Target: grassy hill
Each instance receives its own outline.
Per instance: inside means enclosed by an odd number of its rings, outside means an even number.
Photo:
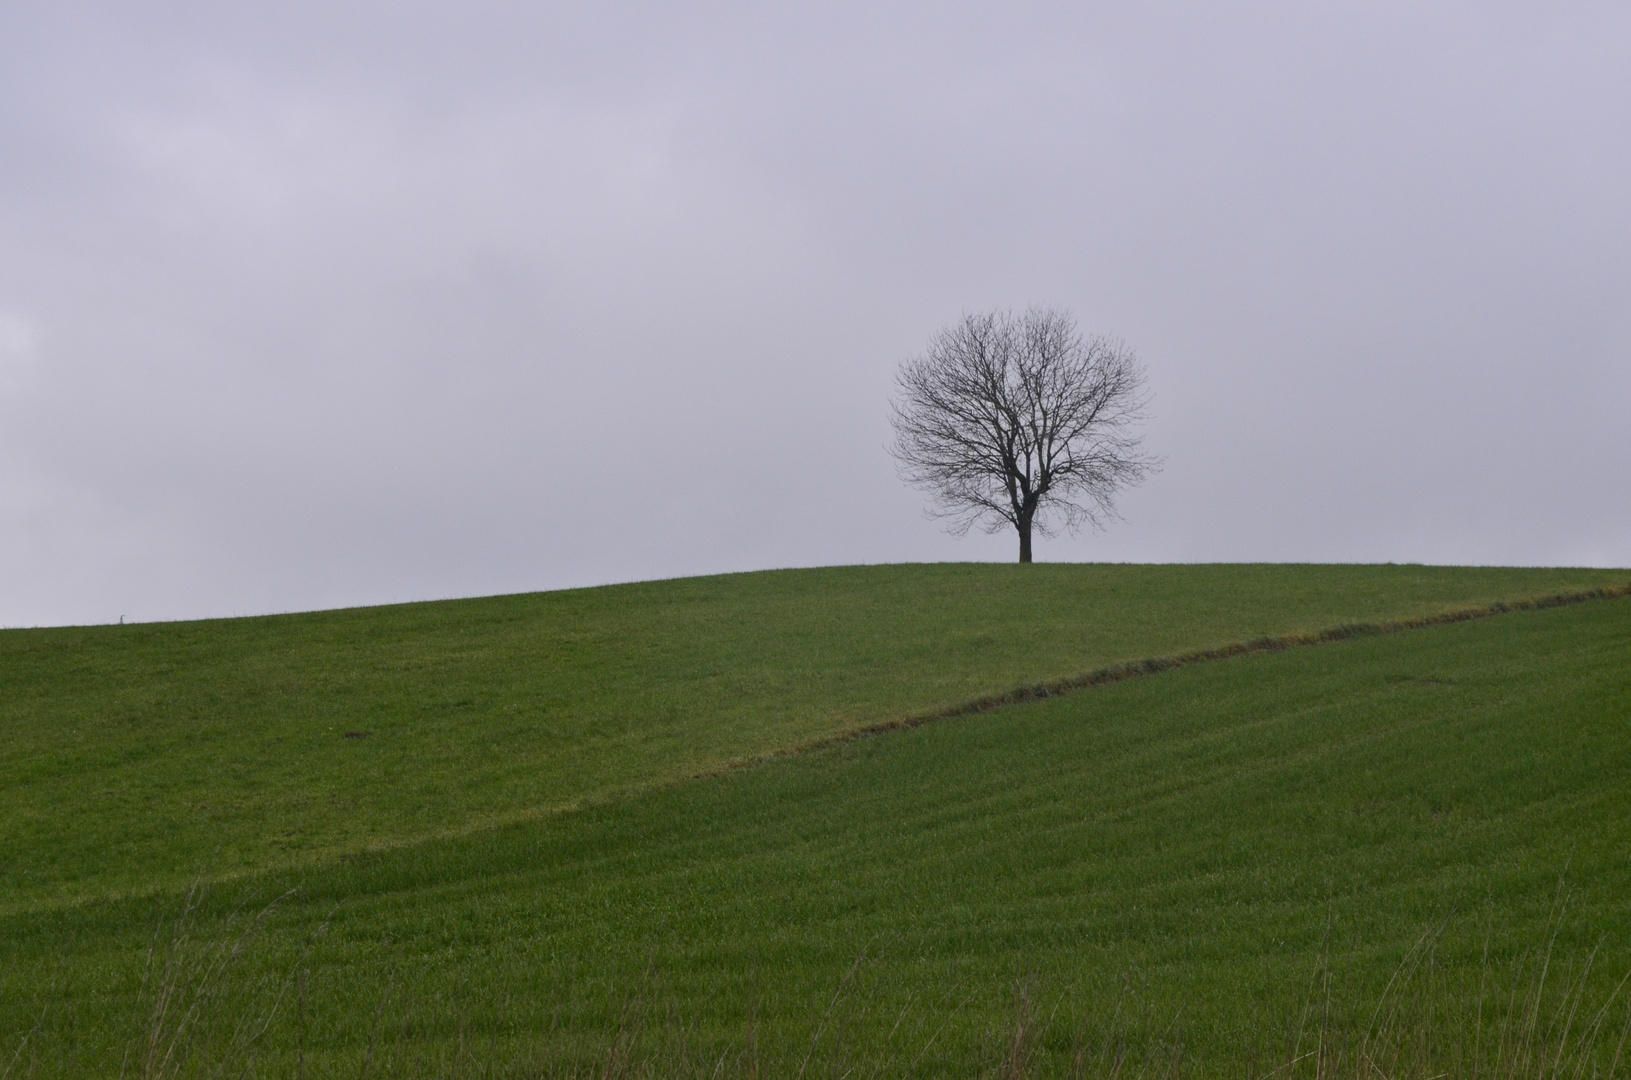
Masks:
[[[658,1074],[844,1072],[973,1076],[1021,1059],[1040,1075],[1129,1046],[1145,1068],[1238,1073],[1251,1054],[1278,1063],[1300,1007],[1324,1000],[1352,1028],[1398,972],[1433,971],[1462,1010],[1478,984],[1529,987],[1518,960],[1556,929],[1562,968],[1602,943],[1595,975],[1554,985],[1595,1001],[1630,964],[1631,599],[1610,600],[1230,659],[828,747],[703,780],[675,782],[733,759],[1118,661],[1623,582],[1625,573],[1401,567],[870,567],[757,575],[267,619],[4,633],[4,906],[0,908],[0,1039],[43,1074],[101,1070],[174,1043],[191,1064],[258,1062],[256,1075],[450,1074],[463,1066],[602,1074],[643,1064]],[[223,975],[210,975],[209,959],[280,895]],[[1449,915],[1431,967],[1408,968],[1412,948]],[[181,885],[229,871],[189,913]]]
[[[1125,660],[1357,621],[1403,617],[1620,581],[1614,572],[1410,567],[955,565],[848,568],[725,576],[518,596],[234,620],[0,632],[0,909],[177,884],[502,821],[708,770],[720,764],[864,724]]]

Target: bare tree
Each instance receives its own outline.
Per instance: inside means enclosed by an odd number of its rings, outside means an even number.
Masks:
[[[1112,499],[1118,490],[1141,481],[1159,462],[1141,451],[1142,438],[1131,431],[1146,406],[1145,373],[1134,353],[1119,341],[1101,336],[1082,337],[1068,311],[1034,308],[1017,317],[1005,311],[968,315],[932,336],[925,354],[905,361],[899,372],[891,419],[896,436],[891,447],[905,481],[928,490],[957,534],[978,523],[992,533],[1011,525],[1019,532],[1020,563],[1032,562],[1032,531],[1048,537],[1059,524],[1073,531],[1085,522],[1096,529],[1116,515]]]

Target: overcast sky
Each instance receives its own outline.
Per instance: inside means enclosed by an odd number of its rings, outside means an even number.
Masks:
[[[948,536],[885,453],[894,369],[960,312],[1037,303],[1069,307],[1085,329],[1119,335],[1144,359],[1155,399],[1146,437],[1166,468],[1120,501],[1125,520],[1102,533],[1038,542],[1039,560],[1262,560],[1631,565],[1631,4],[1609,3],[780,4],[309,2],[250,4],[17,0],[0,7],[0,625],[228,615],[514,591],[789,565],[1014,558],[1013,536]]]

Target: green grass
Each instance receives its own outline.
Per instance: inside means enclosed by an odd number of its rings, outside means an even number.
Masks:
[[[518,596],[248,619],[0,632],[0,912],[180,885],[200,875],[246,873],[503,822],[696,774],[801,741],[1120,661],[1363,620],[1408,617],[1476,603],[1624,582],[1625,572],[1400,566],[949,566],[847,568],[738,575]]]
[[[662,1075],[724,1073],[839,1075],[850,1069],[952,1076],[998,1074],[1019,1030],[1032,1074],[1066,1074],[1077,1050],[1125,1044],[1154,1070],[1257,1077],[1285,1059],[1298,1007],[1335,1002],[1320,1031],[1360,1031],[1393,974],[1417,970],[1400,994],[1463,1035],[1476,1015],[1498,1028],[1506,987],[1539,985],[1522,956],[1556,936],[1554,987],[1566,996],[1592,948],[1600,949],[1577,994],[1595,1007],[1631,963],[1631,599],[1616,599],[1240,657],[855,741],[704,780],[659,786],[560,815],[247,877],[216,887],[178,935],[179,893],[20,909],[0,918],[0,1047],[21,1046],[39,1075],[109,1072],[150,1033],[156,981],[141,982],[151,943],[175,944],[184,988],[210,987],[195,965],[266,901],[289,892],[204,1009],[192,1062],[251,1060],[232,1024],[285,995],[258,1045],[257,1075],[344,1074],[452,1075],[460,1067],[607,1074],[621,1061]],[[1285,568],[1279,596],[1317,593],[1321,573],[1348,580],[1374,606],[1330,616],[1241,617],[1239,632],[1186,641],[1151,615],[1140,626],[1164,648],[1425,609],[1450,598],[1382,599],[1388,569]],[[1475,1044],[1434,1029],[1416,1074],[1427,1078],[1451,1053],[1464,1076]],[[921,661],[922,697],[893,697],[879,712],[919,707],[985,686],[939,682]],[[1448,918],[1429,967],[1410,969],[1411,949]],[[1019,650],[994,681],[1034,679]],[[1613,1037],[1559,1072],[1612,1059]],[[1240,581],[1274,584],[1275,570],[1242,567]],[[1066,670],[1117,657],[1108,649]]]

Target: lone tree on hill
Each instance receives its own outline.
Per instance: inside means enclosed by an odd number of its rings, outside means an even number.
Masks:
[[[928,490],[959,536],[977,523],[992,533],[1011,525],[1019,532],[1019,562],[1032,562],[1032,530],[1049,537],[1060,523],[1073,532],[1084,522],[1097,529],[1116,515],[1112,499],[1119,489],[1137,483],[1158,466],[1158,460],[1141,452],[1142,437],[1131,432],[1147,405],[1144,370],[1133,352],[1119,341],[1101,336],[1083,337],[1067,311],[1032,308],[1019,317],[1005,311],[968,315],[932,336],[925,353],[902,363],[891,418],[895,436],[891,449],[905,481]]]

